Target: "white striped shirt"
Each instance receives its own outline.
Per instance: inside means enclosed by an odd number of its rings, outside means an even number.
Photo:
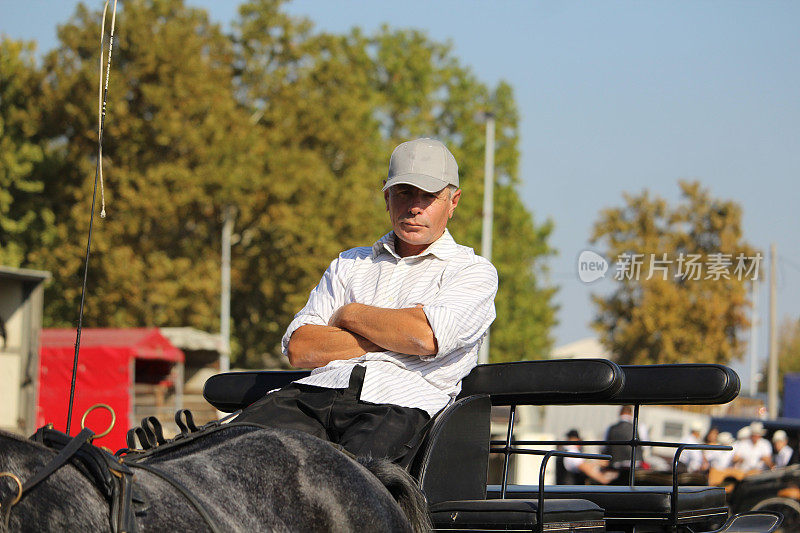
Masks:
[[[296,382],[328,388],[347,388],[352,367],[359,364],[367,368],[360,400],[375,403],[385,403],[423,409],[433,416],[460,392],[462,380],[476,364],[478,350],[495,315],[494,300],[498,285],[497,271],[488,260],[475,254],[472,249],[456,243],[446,229],[444,234],[420,255],[401,257],[394,250],[395,236],[393,231],[386,234],[371,247],[358,247],[343,252],[331,263],[303,309],[298,313],[287,329],[282,341],[283,353],[287,353],[289,340],[295,330],[304,325],[325,325],[338,308],[353,302],[384,308],[401,309],[421,304],[437,341],[438,353],[428,356],[409,355],[391,351],[371,352],[356,358],[332,361],[325,366],[313,370],[311,375]]]

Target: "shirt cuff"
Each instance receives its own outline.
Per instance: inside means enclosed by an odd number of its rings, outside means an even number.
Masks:
[[[437,353],[430,355],[421,355],[420,359],[424,361],[430,361],[443,354],[449,353],[457,347],[455,331],[457,331],[457,324],[454,323],[454,318],[446,307],[429,305],[422,306],[437,343]]]
[[[320,325],[325,326],[328,322],[318,315],[310,314],[304,314],[300,315],[298,314],[289,325],[282,339],[281,346],[282,344],[282,353],[287,356],[288,349],[288,345],[292,335],[296,330],[305,325]]]

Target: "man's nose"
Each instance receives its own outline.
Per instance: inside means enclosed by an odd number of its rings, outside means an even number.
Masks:
[[[423,204],[424,200],[421,194],[416,194],[411,198],[409,208],[410,213],[415,215],[420,213],[424,211],[424,206]]]

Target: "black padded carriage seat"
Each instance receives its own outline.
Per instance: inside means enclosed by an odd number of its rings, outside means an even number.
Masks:
[[[617,486],[585,485],[579,486],[555,485],[546,487],[544,492],[547,502],[562,499],[581,499],[591,501],[605,510],[605,516],[609,530],[626,530],[637,524],[636,531],[648,531],[641,524],[650,522],[655,530],[663,530],[664,524],[668,522],[672,511],[673,486]],[[723,522],[728,514],[724,490],[719,487],[697,486],[679,487],[677,501],[677,521],[679,525],[715,523]],[[538,485],[509,485],[506,492],[506,499],[536,499],[538,492]],[[501,489],[499,485],[490,485],[487,490],[487,498],[500,498]],[[711,524],[707,529],[716,529]]]
[[[605,531],[604,512],[602,508],[588,501],[579,499],[557,499],[544,502],[543,527],[539,527],[538,501],[534,499],[501,499],[449,501],[430,505],[430,512],[435,531],[521,531],[542,531],[550,533],[592,533]]]

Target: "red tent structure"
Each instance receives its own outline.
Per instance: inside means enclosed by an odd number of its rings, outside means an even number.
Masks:
[[[157,328],[133,328],[129,329],[82,329],[71,429],[71,434],[76,434],[80,429],[81,419],[85,411],[95,404],[102,403],[111,406],[116,414],[116,424],[107,436],[95,439],[96,444],[115,450],[125,446],[125,436],[128,429],[139,422],[138,418],[144,410],[140,404],[144,401],[151,407],[168,407],[169,412],[181,405],[184,354],[164,337]],[[76,331],[72,329],[43,329],[41,334],[39,385],[37,412],[37,426],[52,422],[57,430],[65,431],[66,425]],[[99,408],[87,416],[86,425],[99,434],[106,429],[111,421],[111,414]],[[171,391],[174,395],[175,405],[164,406],[166,396]]]

